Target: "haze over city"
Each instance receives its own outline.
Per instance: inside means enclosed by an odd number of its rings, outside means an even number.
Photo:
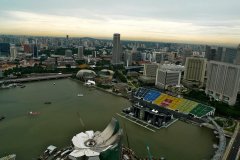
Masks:
[[[137,0],[126,1],[126,0],[121,1],[101,0],[94,1],[72,0],[67,1],[61,0],[36,1],[28,0],[1,0],[0,5],[0,34],[34,35],[45,36],[63,36],[68,34],[72,37],[80,37],[111,38],[112,33],[118,32],[122,34],[122,39],[129,40],[163,41],[170,42],[181,42],[211,44],[220,44],[236,46],[240,41],[240,12],[239,8],[240,2],[237,0],[209,0],[198,1],[194,0],[172,0],[168,1],[146,0],[137,1]]]

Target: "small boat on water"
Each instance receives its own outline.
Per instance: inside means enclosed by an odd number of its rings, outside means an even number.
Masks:
[[[5,119],[4,115],[3,117],[2,115],[0,118],[0,121]]]
[[[81,97],[83,96],[83,94],[79,94],[76,96]]]
[[[52,102],[48,101],[43,104],[52,104]]]
[[[35,112],[31,111],[27,114],[35,116],[36,115],[40,115],[40,112]]]
[[[0,160],[15,160],[16,156],[16,154],[13,154],[0,158]]]
[[[26,86],[25,85],[21,85],[20,88],[25,88]]]

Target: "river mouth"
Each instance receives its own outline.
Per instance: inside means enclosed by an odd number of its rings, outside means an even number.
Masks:
[[[167,129],[161,129],[155,133],[153,133],[131,122],[127,121],[116,115],[116,113],[120,113],[122,109],[130,105],[128,100],[103,92],[93,88],[89,88],[84,86],[76,80],[66,79],[56,80],[27,83],[25,88],[15,88],[7,90],[0,90],[0,117],[2,113],[6,118],[0,122],[0,157],[7,154],[16,153],[17,159],[24,160],[36,158],[51,144],[61,148],[69,145],[73,136],[83,131],[88,130],[102,131],[114,115],[120,122],[121,126],[124,126],[124,134],[123,143],[127,146],[131,147],[139,157],[147,157],[148,153],[146,147],[149,146],[151,154],[155,157],[164,157],[167,159],[177,159],[192,160],[199,156],[199,160],[204,159],[210,159],[214,152],[212,145],[217,142],[211,129],[196,126],[179,121],[175,123]],[[31,116],[28,115],[29,111],[39,112],[41,115]],[[52,102],[50,105],[45,105],[46,100]],[[84,97],[77,97],[78,93],[82,93]],[[126,132],[128,136],[129,142],[126,141]],[[80,120],[83,119],[84,127]]]

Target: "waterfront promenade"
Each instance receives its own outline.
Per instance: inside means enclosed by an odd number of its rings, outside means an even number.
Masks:
[[[72,76],[72,74],[56,74],[52,75],[47,75],[37,76],[22,78],[15,79],[11,79],[0,81],[3,83],[20,83],[29,82],[36,81],[47,80],[56,79],[67,78]]]

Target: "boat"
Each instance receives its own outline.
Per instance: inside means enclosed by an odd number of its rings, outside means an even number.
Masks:
[[[56,83],[53,83],[54,86]]]
[[[20,88],[25,88],[26,86],[25,85],[21,85]]]
[[[6,118],[3,116],[1,118],[0,116],[0,121]]]
[[[39,112],[35,112],[31,111],[27,114],[35,116],[33,115],[39,115],[41,113]]]
[[[79,94],[76,96],[81,97],[83,96],[83,94]]]
[[[43,104],[51,104],[53,102],[48,101]]]
[[[16,154],[13,154],[0,158],[0,160],[15,160],[16,156]]]
[[[2,85],[1,88],[4,89],[15,88],[17,86],[16,83],[12,83],[14,84]]]

